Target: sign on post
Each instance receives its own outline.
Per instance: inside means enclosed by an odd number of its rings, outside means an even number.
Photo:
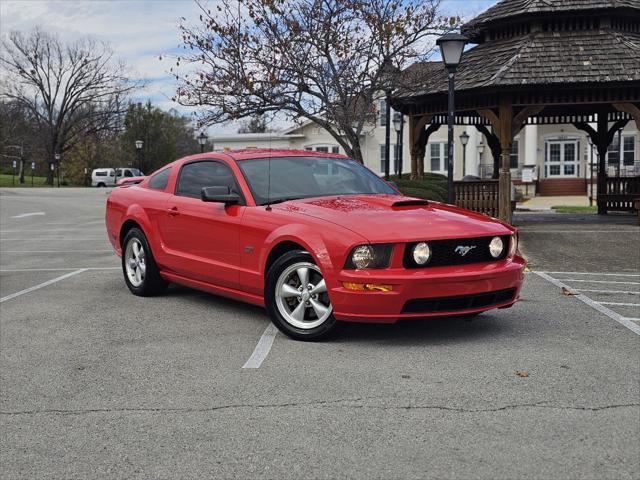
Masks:
[[[31,162],[31,169],[32,171],[35,170],[36,166],[35,162]]]
[[[15,169],[17,166],[17,161],[15,160],[13,160],[12,163],[13,168]]]

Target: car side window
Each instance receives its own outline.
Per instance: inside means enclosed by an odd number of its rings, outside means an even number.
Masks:
[[[125,177],[133,177],[133,173],[129,170],[125,170]]]
[[[213,161],[200,161],[186,164],[181,169],[176,190],[176,195],[183,196],[187,196],[197,198],[201,198],[201,191],[203,187],[221,186],[225,186],[229,187],[230,191],[240,194],[233,172],[227,165],[221,162]]]
[[[151,177],[148,183],[148,187],[152,189],[161,190],[165,190],[167,185],[171,170],[171,168],[166,168]]]

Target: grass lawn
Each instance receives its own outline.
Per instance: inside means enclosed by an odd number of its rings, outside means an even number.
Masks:
[[[597,206],[596,205],[592,206],[552,206],[552,209],[557,213],[597,213]]]
[[[0,174],[0,187],[13,187],[12,179],[12,175],[4,174]],[[34,187],[46,187],[46,177],[34,176],[33,179]],[[15,187],[31,187],[31,176],[25,176],[25,183],[20,185],[19,181],[19,177],[17,174],[15,177]]]
[[[0,174],[0,187],[11,187],[13,186],[23,188],[31,188],[31,175],[25,175],[25,184],[20,184],[18,175],[15,176],[15,186],[12,182],[12,175],[6,174]],[[33,176],[33,187],[49,187],[46,182],[46,177],[42,176]],[[54,180],[54,186],[58,185],[57,184],[55,178]],[[67,186],[73,186],[72,184]]]
[[[447,193],[447,180],[445,176],[439,174],[429,173],[425,173],[423,180],[410,180],[408,174],[403,175],[403,179],[398,179],[395,175],[390,176],[390,180],[394,182],[402,193],[408,196],[438,201],[446,201]]]

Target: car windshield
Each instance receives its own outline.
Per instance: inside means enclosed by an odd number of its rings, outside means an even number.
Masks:
[[[341,158],[319,157],[274,157],[270,159],[260,159],[242,160],[238,163],[249,185],[250,189],[257,204],[262,205],[267,204],[267,196],[271,203],[294,199],[338,195],[369,194],[399,194],[393,188],[372,172],[354,160]]]

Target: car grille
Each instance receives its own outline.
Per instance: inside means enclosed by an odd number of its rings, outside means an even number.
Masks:
[[[508,236],[501,236],[505,246],[503,253],[500,257],[496,258],[492,257],[489,251],[489,244],[494,236],[489,237],[480,237],[474,238],[427,241],[432,250],[432,256],[429,262],[425,265],[417,265],[413,259],[413,249],[418,242],[408,243],[405,248],[403,263],[405,268],[425,268],[439,266],[460,265],[501,260],[508,254],[510,237]],[[464,256],[456,252],[456,248],[460,246],[467,247],[473,247]]]
[[[424,313],[453,312],[488,307],[505,303],[514,299],[516,288],[469,295],[433,298],[413,299],[406,302],[401,313]]]

